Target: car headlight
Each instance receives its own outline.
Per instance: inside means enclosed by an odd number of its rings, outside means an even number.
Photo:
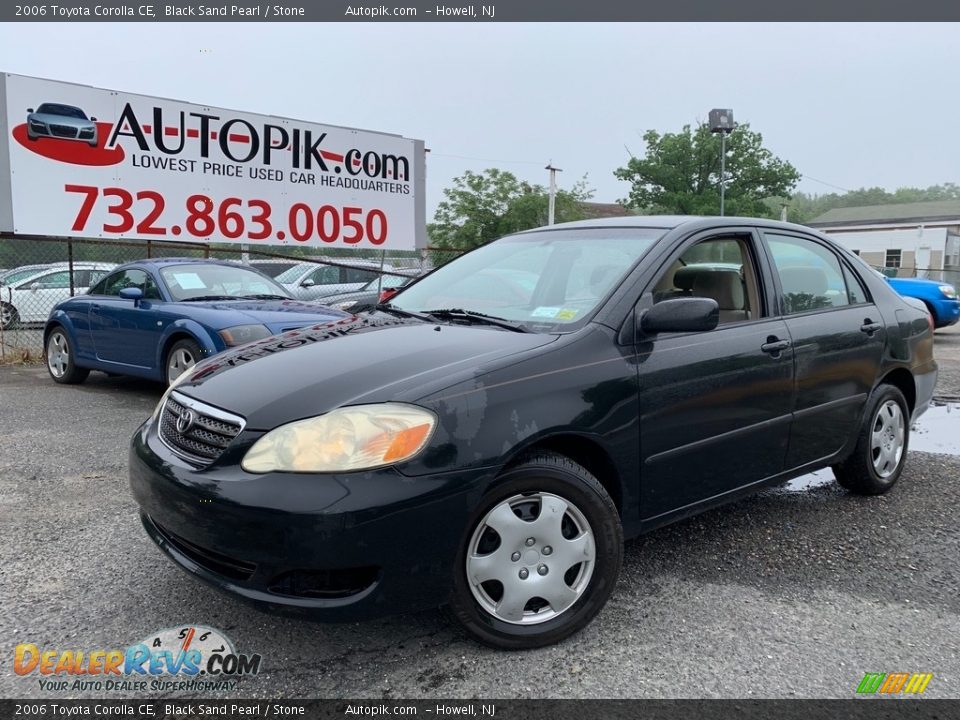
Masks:
[[[287,472],[325,473],[377,468],[405,461],[413,457],[425,447],[436,425],[436,417],[431,411],[415,406],[397,403],[385,403],[340,408],[321,416],[297,421],[278,427],[257,440],[246,454],[241,464],[244,470],[251,473]]]
[[[249,342],[266,338],[272,335],[271,331],[265,326],[260,324],[251,324],[247,325],[241,325],[228,328],[218,331],[219,336],[222,338],[228,347],[239,345]]]
[[[957,292],[954,286],[947,284],[942,284],[944,285],[939,285],[939,289],[944,296],[950,299],[957,299]]]

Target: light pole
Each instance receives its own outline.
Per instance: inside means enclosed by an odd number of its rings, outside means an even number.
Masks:
[[[545,167],[550,173],[549,188],[548,219],[548,225],[553,225],[555,216],[556,175],[557,172],[561,172],[561,169],[553,167],[552,163]]]
[[[724,216],[725,190],[725,172],[726,138],[728,134],[732,132],[735,127],[732,109],[714,109],[709,112],[709,125],[711,133],[721,133],[720,178],[720,215]]]

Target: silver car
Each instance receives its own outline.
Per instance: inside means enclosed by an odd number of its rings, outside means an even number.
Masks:
[[[88,118],[85,112],[78,107],[57,103],[43,103],[36,110],[28,108],[27,125],[27,135],[29,140],[35,141],[41,138],[47,137],[85,142],[92,147],[96,147],[98,143],[98,134],[95,117]]]
[[[273,279],[285,286],[296,299],[312,301],[334,294],[358,290],[380,274],[381,264],[376,262],[345,258],[334,261],[344,265],[313,262],[304,262],[296,264]],[[388,264],[383,266],[383,270],[390,271],[394,268]]]

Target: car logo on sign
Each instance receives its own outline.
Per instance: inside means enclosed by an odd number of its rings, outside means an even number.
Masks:
[[[176,421],[176,429],[179,434],[186,434],[191,429],[194,423],[194,414],[190,409],[182,407]]]

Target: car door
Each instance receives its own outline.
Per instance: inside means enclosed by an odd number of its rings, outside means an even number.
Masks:
[[[720,324],[713,331],[696,333],[665,333],[650,337],[639,334],[637,346],[640,408],[641,510],[644,521],[658,523],[705,503],[719,502],[732,492],[780,473],[784,466],[793,396],[793,361],[785,321],[771,313],[774,297],[768,268],[759,261],[758,236],[747,227],[694,237],[668,262],[640,301],[639,310],[669,298],[690,296],[713,297],[720,308]]]
[[[89,323],[92,342],[97,356],[100,360],[138,367],[152,367],[155,363],[158,339],[163,328],[158,312],[158,303],[162,302],[155,280],[143,269],[132,268],[113,273],[94,289],[96,295],[90,300]],[[133,287],[140,288],[145,298],[136,306],[133,301],[119,297],[120,290]]]
[[[25,322],[40,322],[45,321],[56,304],[70,297],[70,271],[65,269],[44,274],[22,285],[19,289],[20,300],[17,308],[20,318]]]
[[[341,284],[341,268],[337,266],[321,265],[307,275],[300,283],[296,295],[299,299],[308,300],[314,300],[322,296],[338,292]]]
[[[788,469],[800,467],[826,458],[839,451],[857,428],[867,399],[877,377],[886,339],[883,318],[852,271],[826,243],[805,234],[777,230],[763,232],[778,286],[778,304],[793,343],[796,384],[794,416],[786,464]]]

